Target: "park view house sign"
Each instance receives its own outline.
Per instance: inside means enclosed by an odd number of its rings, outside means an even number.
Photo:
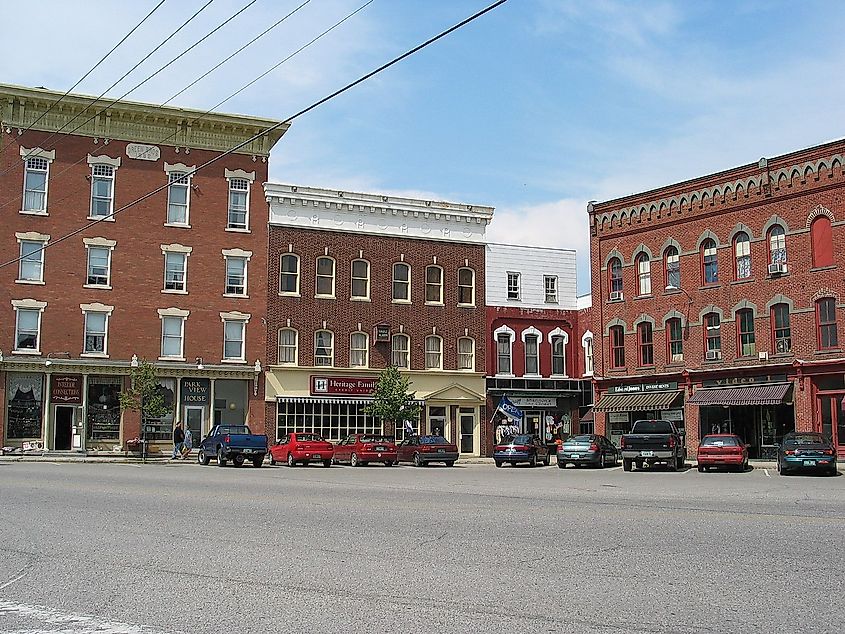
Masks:
[[[311,376],[310,391],[311,395],[330,395],[343,396],[348,395],[365,396],[369,396],[374,393],[378,379],[375,377],[333,377]]]

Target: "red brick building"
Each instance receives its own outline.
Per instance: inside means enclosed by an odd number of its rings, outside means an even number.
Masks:
[[[596,429],[616,440],[636,418],[658,416],[676,421],[685,431],[688,450],[693,455],[702,434],[718,431],[738,433],[751,445],[751,457],[768,457],[788,430],[817,430],[831,436],[845,454],[845,354],[842,349],[843,268],[845,264],[845,142],[837,141],[615,200],[590,205],[593,330],[595,334]]]
[[[276,423],[270,438],[296,431],[312,431],[336,442],[353,433],[382,432],[382,422],[365,414],[379,371],[392,363],[406,373],[423,408],[417,428],[421,433],[441,432],[457,444],[462,454],[479,455],[486,444],[484,377],[486,341],[484,236],[494,210],[486,207],[268,183],[265,189],[270,208],[267,337],[266,418]],[[383,430],[402,438],[404,430]]]
[[[192,176],[191,170],[273,125],[274,121],[129,102],[89,106],[93,98],[62,93],[0,85],[2,130],[0,153],[0,256],[7,265],[0,269],[0,434],[4,446],[41,442],[48,450],[103,451],[123,450],[139,437],[168,446],[174,420],[192,427],[195,440],[215,422],[250,422],[263,432],[263,381],[258,379],[266,346],[264,329],[267,209],[261,185],[267,180],[267,154],[286,128],[261,137]],[[137,414],[120,412],[116,395],[127,385],[129,368],[143,359],[155,363],[170,414],[141,428]],[[159,192],[122,211],[124,206],[163,186]],[[93,226],[60,242],[63,237],[94,221]]]

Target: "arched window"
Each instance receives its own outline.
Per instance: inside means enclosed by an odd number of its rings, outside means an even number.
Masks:
[[[512,374],[512,334],[508,332],[500,332],[496,334],[497,358],[497,374],[504,375],[508,375]]]
[[[320,297],[335,297],[335,260],[330,257],[318,257],[316,261],[316,277],[315,296]]]
[[[818,350],[838,348],[838,339],[836,311],[836,302],[834,298],[823,298],[816,301],[817,336]]]
[[[561,335],[555,335],[550,338],[552,353],[552,375],[557,376],[566,376],[566,364],[565,360],[566,344],[566,338]]]
[[[791,350],[791,326],[789,305],[785,303],[777,303],[772,306],[771,311],[772,343],[772,349],[777,353],[789,353]]]
[[[351,261],[351,299],[369,299],[370,293],[370,265],[367,260],[360,259]]]
[[[751,278],[751,265],[750,242],[749,235],[745,232],[740,232],[736,234],[734,241],[735,263],[735,279],[739,280]]]
[[[430,304],[443,304],[443,269],[435,265],[426,266],[425,303]]]
[[[702,278],[705,284],[714,284],[718,283],[718,270],[717,249],[715,241],[708,237],[702,244],[701,249],[701,256]]]
[[[705,360],[717,360],[721,358],[721,320],[718,313],[712,312],[704,315],[705,333]]]
[[[279,293],[293,295],[299,294],[299,256],[291,253],[285,253],[280,258],[280,274]]]
[[[622,299],[623,284],[622,271],[622,264],[619,258],[613,257],[608,264],[608,270],[609,280],[608,284],[610,293],[610,300]]]
[[[651,294],[651,282],[650,259],[646,253],[641,253],[637,258],[638,291],[640,296]]]
[[[434,335],[430,335],[425,338],[425,369],[442,369],[442,341],[441,337]]]
[[[623,326],[613,326],[609,329],[610,357],[613,368],[625,368],[625,351],[624,330]]]
[[[665,282],[665,287],[681,288],[681,282],[680,259],[679,252],[677,248],[673,246],[669,246],[666,250],[664,256],[666,277]]]
[[[280,329],[278,333],[278,352],[277,363],[280,365],[296,365],[298,354],[298,332],[293,329],[288,328],[284,329]]]
[[[525,359],[525,375],[540,375],[539,360],[539,338],[537,334],[523,335]]]
[[[637,326],[638,348],[638,352],[639,356],[638,361],[640,366],[649,366],[654,365],[653,336],[653,328],[651,322],[642,322]]]
[[[591,332],[587,330],[582,337],[582,345],[584,356],[584,375],[588,376],[593,374],[593,337]]]
[[[740,356],[745,357],[749,357],[756,354],[756,343],[753,311],[750,309],[741,309],[736,312],[737,342],[737,350]]]
[[[314,356],[315,366],[332,367],[334,363],[333,332],[324,330],[315,332],[315,351]]]
[[[462,306],[473,306],[475,303],[475,279],[474,270],[467,267],[458,269],[458,304]]]
[[[826,215],[820,215],[813,220],[811,227],[812,257],[814,268],[829,266],[834,265],[831,221]]]
[[[404,334],[395,334],[392,338],[392,364],[398,368],[409,369],[409,360],[410,348],[409,337]]]
[[[463,370],[474,371],[474,349],[475,343],[473,339],[468,337],[462,337],[458,339],[458,369]]]
[[[367,333],[361,332],[355,332],[350,334],[350,358],[349,363],[350,367],[368,367],[368,351],[369,337]]]
[[[669,318],[666,323],[667,357],[669,363],[678,363],[683,362],[684,358],[683,349],[683,336],[681,318]]]
[[[777,224],[772,226],[769,232],[769,260],[771,264],[786,264],[787,260],[787,255],[785,239],[785,232],[782,226]]]
[[[392,299],[396,302],[410,302],[410,265],[400,262],[393,265]]]

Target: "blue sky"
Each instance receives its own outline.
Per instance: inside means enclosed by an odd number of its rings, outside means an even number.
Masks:
[[[845,2],[659,2],[511,0],[490,14],[298,120],[273,152],[271,178],[284,182],[351,190],[392,193],[495,206],[497,211],[488,235],[495,241],[578,249],[579,292],[589,292],[586,201],[610,199],[841,137],[845,90],[842,72]],[[376,0],[356,16],[222,108],[226,110],[282,119],[488,4],[479,0]],[[37,10],[32,3],[2,0],[5,23],[20,25],[0,39],[0,81],[66,90],[155,4],[158,0],[112,0],[91,11],[88,0],[45,0]],[[185,107],[208,108],[356,8],[366,0],[312,0],[291,18],[173,103]],[[161,102],[305,0],[259,0],[242,15],[172,67],[126,98]],[[76,90],[98,95],[207,0],[168,0],[149,22]],[[249,1],[215,0],[199,17],[109,94],[118,97]]]

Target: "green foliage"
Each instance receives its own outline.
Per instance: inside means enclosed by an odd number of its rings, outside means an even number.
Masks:
[[[157,419],[165,415],[170,411],[165,404],[164,398],[160,392],[157,374],[155,365],[143,360],[136,368],[132,367],[130,372],[131,386],[127,391],[122,391],[119,395],[120,406],[122,411],[128,410],[139,411],[143,420]]]
[[[416,421],[419,417],[421,408],[419,404],[415,402],[415,393],[409,391],[410,382],[408,377],[402,375],[396,367],[390,366],[381,372],[373,395],[373,403],[364,409],[368,414],[378,417],[386,424],[403,425],[405,421]]]

